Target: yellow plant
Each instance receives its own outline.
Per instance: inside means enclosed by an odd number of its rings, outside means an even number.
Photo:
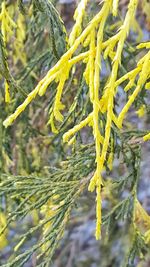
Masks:
[[[46,205],[43,206],[41,212],[43,214],[44,218],[48,219],[48,218],[52,217],[56,214],[57,210],[57,206],[53,204],[52,199],[51,201],[49,200]],[[44,236],[50,231],[51,225],[51,221],[50,221],[44,225],[43,230],[43,236]],[[45,250],[47,248],[48,244],[47,243],[43,245],[42,249]],[[58,197],[59,199],[59,196]]]
[[[7,231],[5,231],[0,237],[0,249],[2,249],[7,246],[8,242],[7,241]],[[6,217],[4,213],[2,212],[0,212],[0,232],[1,230],[6,224]]]
[[[1,23],[1,30],[3,37],[4,44],[8,43],[7,42],[13,34],[13,29],[17,27],[16,23],[12,20],[6,7],[6,3],[4,0],[1,5],[0,21]],[[10,99],[9,86],[7,81],[5,81],[5,102],[8,103],[10,102]]]
[[[0,22],[1,20],[1,29],[3,37],[4,42],[7,42],[7,38],[8,40],[13,34],[13,33],[12,29],[17,27],[14,21],[12,20],[6,7],[6,3],[4,0],[1,5]]]
[[[136,112],[136,113],[139,117],[143,117],[145,114],[145,110],[146,112],[145,107],[145,105],[142,105]]]
[[[54,66],[50,69],[46,75],[29,94],[23,103],[17,108],[15,112],[6,119],[3,124],[6,127],[10,126],[14,121],[32,101],[37,95],[42,96],[46,93],[48,87],[54,80],[57,84],[56,95],[49,121],[51,128],[54,133],[58,133],[58,129],[56,128],[55,121],[62,122],[64,118],[62,112],[66,108],[62,101],[62,95],[65,84],[73,67],[79,62],[84,62],[86,65],[84,76],[89,89],[89,93],[92,110],[85,119],[64,134],[62,141],[72,143],[76,133],[86,126],[92,127],[95,142],[96,160],[96,169],[89,185],[89,190],[93,192],[96,188],[96,215],[97,219],[96,226],[96,239],[99,239],[101,235],[101,210],[102,202],[101,197],[102,175],[105,165],[107,156],[110,169],[112,169],[113,153],[113,141],[111,137],[111,131],[113,123],[120,129],[122,127],[124,119],[128,111],[145,84],[150,77],[150,51],[140,59],[135,68],[118,79],[118,73],[120,66],[125,42],[128,36],[133,21],[135,17],[138,0],[130,0],[128,6],[127,12],[123,22],[117,33],[106,41],[104,37],[104,30],[107,20],[110,15],[117,16],[119,0],[104,0],[101,9],[84,29],[82,29],[82,23],[88,1],[81,0],[75,12],[75,24],[69,38],[69,47],[67,51]],[[114,112],[114,101],[118,88],[124,81],[128,82],[124,89],[127,93],[136,83],[136,87],[118,116]],[[105,60],[109,57],[112,63],[110,76],[106,82],[104,90],[102,90],[100,78],[100,73],[102,66],[102,56]],[[139,44],[137,49],[150,48],[150,42]],[[106,125],[103,124],[100,114],[106,114]],[[84,46],[87,52],[78,53],[80,46]],[[99,125],[103,125],[105,134],[102,134]],[[150,134],[143,137],[146,140],[150,139]]]
[[[139,228],[142,228],[142,233],[144,230],[144,234],[146,242],[146,243],[150,243],[150,216],[148,214],[139,202],[137,199],[136,204],[135,217],[135,221],[137,225],[140,225]]]

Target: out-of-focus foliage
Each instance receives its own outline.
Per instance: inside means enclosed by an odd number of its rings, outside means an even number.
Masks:
[[[95,1],[81,0],[74,14],[75,23],[69,35],[66,30],[64,24],[56,8],[61,9],[58,1],[42,0],[20,1],[1,1],[0,26],[0,72],[1,78],[0,105],[0,230],[0,249],[2,250],[9,245],[12,252],[7,259],[2,256],[0,266],[7,267],[20,267],[31,261],[35,257],[35,266],[51,266],[51,260],[65,233],[66,222],[72,221],[73,213],[77,208],[88,187],[90,191],[96,190],[96,239],[102,238],[108,250],[112,249],[114,239],[118,238],[116,231],[127,231],[124,235],[126,242],[125,249],[121,251],[122,258],[118,257],[112,266],[134,266],[148,254],[150,241],[150,217],[138,200],[138,188],[140,176],[141,154],[141,149],[144,142],[150,140],[150,135],[147,129],[132,128],[132,119],[128,111],[132,109],[132,114],[139,117],[139,121],[149,113],[150,66],[150,41],[142,42],[143,30],[141,26],[143,17],[138,20],[136,16],[139,12],[145,16],[145,24],[148,29],[149,25],[148,12],[150,5],[147,0],[143,1],[131,0],[124,5],[124,1],[112,0],[106,0],[100,5]],[[120,177],[116,177],[114,163],[118,158],[122,165]],[[20,231],[16,230],[19,225],[24,225]],[[105,264],[105,252],[102,266],[110,266]],[[11,231],[15,234],[10,242]],[[70,145],[63,144],[62,139]]]

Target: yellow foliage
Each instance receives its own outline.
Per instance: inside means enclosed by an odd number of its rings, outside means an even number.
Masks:
[[[89,88],[89,94],[92,107],[92,112],[82,121],[64,134],[63,138],[64,142],[73,143],[76,133],[86,126],[92,127],[94,140],[95,140],[96,162],[96,169],[89,185],[89,190],[92,191],[96,188],[96,215],[97,219],[96,228],[96,239],[99,239],[101,235],[101,196],[102,174],[107,156],[108,154],[108,164],[110,169],[112,169],[113,153],[113,145],[111,137],[111,129],[114,122],[118,128],[121,128],[125,117],[128,111],[150,76],[150,51],[140,59],[135,68],[118,79],[118,72],[121,62],[125,42],[135,17],[138,0],[129,0],[128,9],[123,22],[116,34],[104,42],[104,29],[108,18],[111,13],[115,16],[117,15],[119,0],[104,0],[102,8],[98,13],[82,31],[82,22],[85,14],[85,10],[88,0],[81,0],[75,14],[75,19],[76,21],[69,38],[69,44],[70,46],[67,51],[54,66],[50,69],[46,75],[38,84],[35,89],[31,92],[23,103],[17,108],[15,112],[6,119],[3,124],[7,127],[12,124],[14,120],[18,117],[37,95],[44,95],[49,85],[54,81],[58,84],[56,91],[56,95],[49,121],[51,128],[54,133],[58,133],[58,130],[56,129],[54,119],[61,123],[64,118],[62,114],[62,111],[65,107],[61,100],[65,83],[68,80],[70,72],[74,65],[81,61],[87,65],[84,73],[84,77]],[[117,87],[125,81],[129,82],[123,90],[128,91],[136,85],[136,87],[118,116],[114,112],[114,102],[117,91]],[[101,58],[102,54],[105,60],[108,56],[112,62],[112,67],[110,75],[107,81],[103,92],[100,84]],[[99,125],[103,124],[100,119],[100,114],[106,113],[106,123],[104,137],[100,130]],[[74,54],[82,44],[88,50],[78,55],[74,55]],[[140,44],[137,48],[150,48],[149,42]],[[144,141],[150,139],[150,134],[144,137]],[[143,109],[137,112],[139,115],[143,114]],[[52,209],[47,212],[54,212]],[[136,78],[138,77],[137,85],[136,82]],[[109,152],[109,147],[111,151]]]
[[[146,141],[150,140],[150,133],[148,134],[146,134],[143,138],[144,141]]]
[[[145,109],[145,105],[142,105],[138,110],[137,112],[136,110],[136,114],[140,117],[139,118],[144,116],[146,111]]]
[[[144,230],[144,235],[146,242],[146,243],[150,243],[150,217],[143,207],[142,206],[138,200],[136,202],[135,217],[135,221],[138,227],[141,228],[141,227],[144,228],[140,230],[143,232]]]
[[[6,103],[10,103],[10,99],[9,86],[7,81],[5,79],[5,101]]]
[[[7,246],[8,243],[7,239],[6,235],[7,237],[7,232],[5,231],[0,237],[0,249],[2,249]],[[6,217],[4,213],[2,212],[0,212],[0,232],[1,230],[6,224]]]
[[[17,27],[16,23],[12,20],[6,8],[6,3],[4,0],[1,5],[0,22],[1,20],[1,29],[3,37],[4,42],[8,41],[6,40],[9,39],[13,34],[13,33],[12,29]]]
[[[85,13],[85,10],[88,0],[81,0],[81,1],[78,6],[77,9],[76,9],[74,14],[75,24],[69,37],[69,40],[68,41],[70,46],[72,46],[76,38],[80,35],[82,30],[82,25],[81,27],[82,23],[83,17]]]
[[[10,16],[8,11],[6,7],[6,3],[4,0],[1,5],[0,21],[1,23],[1,30],[3,37],[4,42],[6,45],[6,43],[10,38],[13,34],[13,29],[17,27],[16,23],[14,22]],[[6,103],[10,103],[10,97],[9,90],[9,86],[7,81],[5,81],[5,101]]]

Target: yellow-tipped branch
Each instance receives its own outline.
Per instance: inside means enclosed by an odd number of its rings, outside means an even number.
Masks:
[[[5,79],[5,101],[6,103],[10,103],[10,98],[9,85],[7,81]]]
[[[90,182],[89,188],[90,192],[95,186],[97,187],[96,192],[97,192],[96,211],[96,219],[97,217],[96,226],[96,239],[99,239],[101,234],[101,186],[102,182],[101,178],[100,161],[100,143],[101,145],[100,138],[101,134],[99,128],[99,105],[96,103],[99,103],[99,95],[100,79],[101,61],[102,45],[103,41],[104,27],[110,11],[111,7],[112,1],[105,1],[104,5],[103,6],[103,17],[100,23],[99,28],[97,35],[97,44],[95,60],[95,64],[94,69],[95,69],[94,74],[94,88],[93,109],[93,132],[95,141],[96,157],[96,165],[97,163],[96,171],[91,183]]]
[[[150,133],[148,134],[146,134],[143,138],[144,141],[146,141],[150,140]]]
[[[112,12],[114,16],[118,16],[117,15],[118,10],[119,0],[113,0],[113,11]]]
[[[80,34],[82,30],[82,23],[85,12],[86,7],[88,0],[81,0],[81,1],[78,6],[76,10],[75,9],[74,18],[76,22],[70,34],[69,39],[69,45],[72,46],[75,40]]]
[[[149,64],[150,60],[150,52],[148,52],[148,54],[146,56],[145,63],[144,61],[143,67],[139,75],[139,80],[138,78],[137,86],[132,95],[130,96],[128,101],[124,107],[119,115],[118,120],[119,127],[121,128],[122,126],[123,121],[125,116],[135,99],[141,90],[146,81],[150,74]]]
[[[71,137],[75,135],[75,133],[76,133],[82,129],[82,128],[86,126],[91,122],[92,118],[92,113],[90,113],[87,118],[86,118],[79,123],[79,124],[75,126],[63,135],[63,142],[68,142]]]

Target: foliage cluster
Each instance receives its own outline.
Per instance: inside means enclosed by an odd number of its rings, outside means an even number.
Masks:
[[[0,23],[1,27],[0,38],[0,73],[1,77],[0,116],[0,151],[1,155],[0,164],[0,196],[1,204],[0,219],[1,227],[0,248],[6,247],[10,229],[26,218],[33,218],[34,224],[16,239],[13,253],[7,263],[2,261],[1,267],[22,267],[36,252],[36,266],[50,266],[52,257],[58,244],[64,233],[65,227],[71,216],[71,210],[75,208],[79,198],[88,187],[89,191],[96,191],[96,239],[100,239],[103,225],[104,231],[103,235],[108,239],[112,237],[115,226],[121,221],[127,230],[132,243],[125,257],[125,266],[134,266],[136,257],[142,258],[149,251],[150,237],[150,217],[139,202],[137,195],[140,175],[141,149],[144,142],[150,140],[150,133],[146,130],[131,127],[129,108],[140,118],[149,114],[150,64],[150,41],[142,42],[140,23],[136,18],[137,11],[140,3],[148,24],[149,21],[147,11],[150,7],[149,1],[130,0],[122,12],[119,8],[120,0],[104,0],[100,6],[94,1],[81,0],[78,5],[74,17],[75,23],[69,35],[56,8],[58,1],[43,0],[21,1],[4,1],[1,4]],[[114,162],[117,158],[122,161],[125,171],[119,178],[114,177],[113,168]],[[26,249],[24,245],[30,237],[39,235],[32,247]],[[104,208],[102,200],[106,200],[108,204]],[[122,94],[125,99],[122,104]]]

